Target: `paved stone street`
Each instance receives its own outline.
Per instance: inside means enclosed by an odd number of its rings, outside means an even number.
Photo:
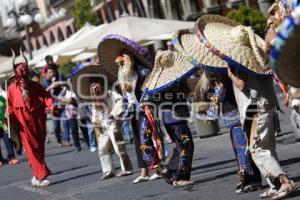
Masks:
[[[236,185],[238,181],[237,168],[232,149],[228,132],[223,128],[220,135],[212,138],[202,139],[195,137],[195,150],[192,175],[192,178],[195,183],[193,187],[179,189],[170,187],[162,180],[158,180],[146,182],[134,185],[130,182],[138,175],[136,165],[137,167],[133,145],[128,146],[129,153],[134,166],[135,173],[131,176],[100,181],[101,171],[100,165],[97,153],[92,153],[84,146],[83,151],[76,153],[74,147],[62,148],[56,147],[54,137],[47,147],[46,154],[46,159],[53,174],[48,178],[52,183],[51,187],[43,188],[32,188],[30,185],[31,171],[28,167],[25,156],[18,157],[21,161],[20,165],[12,166],[6,165],[0,169],[0,200],[33,200],[44,199],[48,200],[69,199],[75,200],[84,199],[89,200],[98,199],[112,200],[121,199],[126,200],[145,199],[170,199],[174,200],[181,199],[203,199],[207,200],[230,199],[245,200],[259,199],[259,195],[263,190],[247,194],[239,195],[234,193]],[[280,115],[282,130],[281,136],[277,137],[278,143],[278,152],[281,163],[285,171],[300,185],[300,143],[295,143],[289,119],[289,111],[284,115]],[[295,196],[289,199],[300,199],[299,191]],[[2,145],[3,155],[7,154]],[[118,162],[115,162],[117,167],[119,167]]]

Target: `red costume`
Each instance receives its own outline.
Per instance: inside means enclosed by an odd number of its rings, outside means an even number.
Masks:
[[[29,80],[27,63],[22,63],[14,65],[15,77],[15,81],[9,86],[7,94],[8,96],[8,111],[10,114],[10,119],[12,126],[18,125],[20,129],[20,138],[27,155],[30,167],[32,168],[33,174],[37,179],[41,181],[45,179],[50,173],[45,161],[45,149],[46,127],[46,112],[53,108],[53,101],[48,92],[38,83]]]

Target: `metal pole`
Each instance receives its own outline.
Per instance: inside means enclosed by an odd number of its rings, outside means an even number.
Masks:
[[[27,42],[28,46],[28,51],[30,60],[32,60],[33,56],[32,55],[32,49],[30,43],[30,39],[29,26],[27,25],[25,25],[26,37]]]
[[[6,98],[6,109],[7,117],[6,115],[7,119],[7,123],[8,131],[9,138],[11,138],[10,123],[10,120],[8,110],[8,86],[6,78],[5,80],[5,84]]]

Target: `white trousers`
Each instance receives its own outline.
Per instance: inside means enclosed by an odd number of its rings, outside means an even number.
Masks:
[[[112,148],[118,157],[119,156],[121,169],[124,171],[131,171],[132,167],[131,162],[127,153],[125,143],[122,136],[120,123],[119,121],[111,124],[108,128],[104,130],[99,134],[98,145],[98,152],[103,173],[106,174],[113,172],[114,172],[115,169],[113,165],[112,156]]]
[[[253,119],[252,123],[250,139],[250,150],[253,159],[255,163],[264,177],[267,178],[273,179],[284,173],[278,161],[278,157],[276,151],[276,143],[274,125],[274,117],[275,111],[272,109],[268,109],[262,112],[259,112],[257,118]]]

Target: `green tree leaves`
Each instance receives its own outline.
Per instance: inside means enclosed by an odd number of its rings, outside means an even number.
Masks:
[[[246,26],[251,26],[255,32],[257,34],[261,36],[262,37],[264,37],[266,29],[266,24],[267,20],[260,11],[254,8],[249,7],[245,6],[240,6],[238,10],[232,10],[227,13],[227,17],[240,23]]]
[[[75,5],[74,9],[73,14],[75,20],[76,28],[79,29],[87,22],[88,22],[93,25],[96,25],[97,23],[97,18],[96,13],[94,13],[90,4],[90,1],[88,0],[75,0]]]

